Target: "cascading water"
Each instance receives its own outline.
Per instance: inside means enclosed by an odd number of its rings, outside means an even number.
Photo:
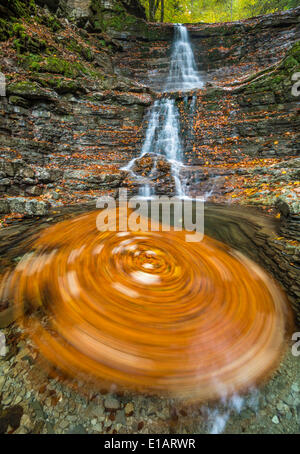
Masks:
[[[176,195],[183,198],[185,195],[185,190],[180,178],[180,170],[183,166],[182,157],[183,159],[182,147],[180,137],[180,131],[179,112],[176,106],[174,98],[168,97],[164,97],[155,101],[150,111],[146,137],[138,160],[142,158],[146,155],[152,154],[154,158],[164,157],[170,163],[172,175],[175,183]],[[180,24],[176,24],[174,41],[170,65],[169,73],[163,92],[170,92],[187,91],[202,88],[203,83],[199,77],[192,49],[188,37],[188,33],[186,27]],[[155,167],[149,175],[147,180],[133,172],[133,168],[137,159],[133,159],[125,168],[134,174],[134,178],[141,183],[139,195],[143,197],[151,197],[155,192],[150,182],[150,178],[155,174]],[[193,97],[193,103],[195,103],[195,97]]]
[[[195,89],[203,88],[203,82],[200,80],[192,48],[189,40],[187,28],[180,24],[176,24],[175,29],[175,34],[169,72],[164,91],[189,91]]]

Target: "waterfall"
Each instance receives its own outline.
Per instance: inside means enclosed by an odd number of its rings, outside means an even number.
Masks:
[[[137,159],[133,159],[124,169],[132,172],[135,179],[141,183],[139,196],[150,198],[155,192],[149,180],[155,173],[155,166],[150,174],[146,178],[136,174],[132,170],[136,161],[142,158],[146,155],[151,155],[155,158],[163,157],[170,163],[171,167],[172,176],[175,182],[176,194],[181,197],[185,196],[184,186],[180,177],[180,171],[183,166],[183,153],[180,135],[180,115],[174,98],[168,96],[155,101],[150,110],[147,130],[145,140],[140,155]],[[180,24],[176,24],[169,72],[163,92],[187,91],[202,88],[204,84],[199,77],[192,49],[188,37],[188,33],[186,27]],[[193,108],[197,98],[194,95],[193,100]]]
[[[180,24],[175,24],[175,35],[169,71],[164,91],[189,91],[195,89],[203,88],[203,83],[200,79],[198,73],[192,48],[189,40],[187,28]]]

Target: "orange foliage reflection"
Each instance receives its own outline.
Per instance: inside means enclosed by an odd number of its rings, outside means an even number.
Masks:
[[[35,310],[24,317],[24,322],[41,353],[55,366],[73,376],[81,374],[136,390],[169,393],[198,400],[210,399],[241,390],[255,384],[274,369],[283,350],[287,312],[285,298],[268,276],[256,265],[237,252],[206,236],[201,243],[185,243],[185,232],[157,232],[135,233],[99,232],[96,227],[97,211],[71,220],[65,221],[45,230],[36,242],[32,253],[25,256],[8,279],[3,291],[12,293],[19,308],[29,304]]]

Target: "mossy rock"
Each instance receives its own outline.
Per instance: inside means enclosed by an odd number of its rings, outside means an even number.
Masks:
[[[258,78],[252,77],[253,81],[246,87],[242,87],[239,91],[243,91],[246,95],[271,91],[285,98],[288,97],[289,89],[292,85],[292,75],[297,72],[300,72],[300,41],[295,43],[287,53],[285,57],[277,67],[273,67],[270,71]],[[257,77],[260,76],[258,72]]]
[[[292,47],[289,51],[288,54],[293,57],[299,62],[300,62],[300,41],[297,41]]]
[[[43,100],[57,100],[57,95],[54,91],[41,87],[38,83],[34,82],[24,81],[20,81],[22,82],[17,82],[9,84],[7,88],[7,94],[10,95],[18,96],[22,97],[26,99]]]
[[[73,79],[68,79],[60,77],[58,78],[51,77],[50,73],[48,77],[37,77],[35,80],[42,86],[46,88],[50,88],[54,90],[59,94],[69,94],[67,93],[75,94],[77,93],[84,92],[84,90],[80,81],[77,81]]]
[[[13,105],[19,106],[25,108],[27,108],[29,105],[30,104],[29,101],[19,96],[10,96],[9,99],[9,103]]]
[[[24,56],[22,59],[23,66],[29,70],[29,71],[45,73],[60,74],[67,77],[75,78],[79,76],[89,75],[91,72],[84,65],[79,62],[70,62],[61,58],[54,56],[45,57],[38,55],[31,55]]]
[[[203,94],[206,100],[213,101],[217,100],[224,96],[224,90],[220,88],[216,88],[212,87],[214,88],[208,88],[206,92]]]

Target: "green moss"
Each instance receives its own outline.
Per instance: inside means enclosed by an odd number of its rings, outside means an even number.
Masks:
[[[13,46],[17,51],[20,55],[21,54],[28,52],[35,53],[37,54],[45,50],[47,46],[45,41],[44,40],[40,40],[36,38],[28,36],[26,36],[21,38],[17,38],[13,40]]]
[[[292,56],[288,56],[285,60],[284,68],[285,67],[287,69],[293,68],[299,64],[297,60]]]
[[[45,25],[53,31],[51,32],[56,32],[62,29],[62,26],[54,16],[48,16],[46,19],[46,21]]]
[[[67,61],[57,57],[47,57],[43,62],[43,66],[42,64],[41,69],[45,72],[55,73],[64,75],[68,77],[78,77],[81,73],[88,74],[88,70],[80,63],[77,62],[73,63]]]
[[[2,0],[1,2],[6,9],[8,10],[10,18],[11,17],[17,17],[15,18],[24,17],[22,18],[29,17],[36,12],[36,6],[34,0]]]
[[[111,29],[118,31],[126,30],[136,24],[137,20],[137,18],[128,14],[127,15],[123,9],[122,12],[117,12],[117,14],[111,14],[113,15],[107,17],[103,20],[103,24],[104,30]]]
[[[272,91],[278,93],[282,92],[286,92],[286,88],[288,85],[292,85],[292,74],[300,71],[300,42],[297,42],[287,53],[286,57],[282,61],[277,67],[273,67],[270,71],[264,74],[259,78],[250,83],[248,87],[246,88],[245,93],[257,93],[265,91]],[[257,76],[258,77],[260,73],[258,73]]]
[[[91,5],[90,7],[93,13],[93,17],[91,19],[92,24],[94,28],[96,31],[100,31],[104,30],[103,15],[102,9],[99,0],[92,0]]]
[[[53,32],[55,33],[63,28],[57,17],[54,16],[50,14],[46,14],[48,15],[40,15],[35,18],[36,21],[41,24],[44,25]]]
[[[27,100],[19,96],[10,96],[9,99],[9,103],[13,105],[19,106],[24,108],[28,107],[29,104]]]
[[[300,63],[300,41],[297,41],[290,50],[289,53],[289,55],[293,57]]]
[[[65,77],[74,79],[78,77],[84,76],[88,76],[92,78],[97,79],[104,80],[105,78],[101,73],[79,62],[70,62],[61,58],[55,56],[45,57],[38,55],[32,54],[21,56],[20,55],[19,60],[25,68],[33,73],[46,73],[57,74],[61,75]]]
[[[23,57],[21,61],[26,68],[31,71],[36,72],[43,72],[63,75],[67,77],[71,77],[75,78],[81,75],[85,75],[89,74],[89,70],[85,66],[78,62],[70,62],[61,58],[55,56],[43,57],[44,56],[30,54]]]
[[[0,40],[6,40],[14,36],[13,42],[13,46],[17,51],[18,54],[22,54],[28,52],[35,53],[39,53],[46,49],[46,44],[45,40],[41,40],[36,37],[28,35],[25,28],[22,23],[18,22],[10,22],[0,19]]]
[[[42,86],[46,88],[50,88],[55,90],[57,93],[62,94],[70,93],[74,94],[82,91],[82,87],[81,83],[71,79],[67,79],[60,77],[56,78],[52,77],[45,77],[39,76],[41,77],[36,77],[35,80],[36,81]]]
[[[6,40],[12,37],[15,37],[19,39],[25,39],[26,35],[24,26],[21,23],[17,22],[0,19],[0,39],[1,41]]]
[[[4,41],[10,38],[11,36],[11,26],[8,21],[4,20],[5,19],[0,18],[0,41]]]
[[[87,62],[92,62],[94,59],[94,54],[92,50],[88,47],[82,47],[81,50],[81,54],[85,60],[89,61]]]
[[[9,95],[17,96],[26,98],[30,99],[39,98],[47,96],[49,97],[49,94],[41,87],[36,82],[24,81],[19,81],[21,82],[12,83],[8,85],[7,91]]]
[[[81,45],[73,38],[71,38],[68,43],[67,46],[67,48],[73,52],[78,54],[83,57],[86,61],[91,62],[94,60],[94,54],[90,47],[85,47]]]

